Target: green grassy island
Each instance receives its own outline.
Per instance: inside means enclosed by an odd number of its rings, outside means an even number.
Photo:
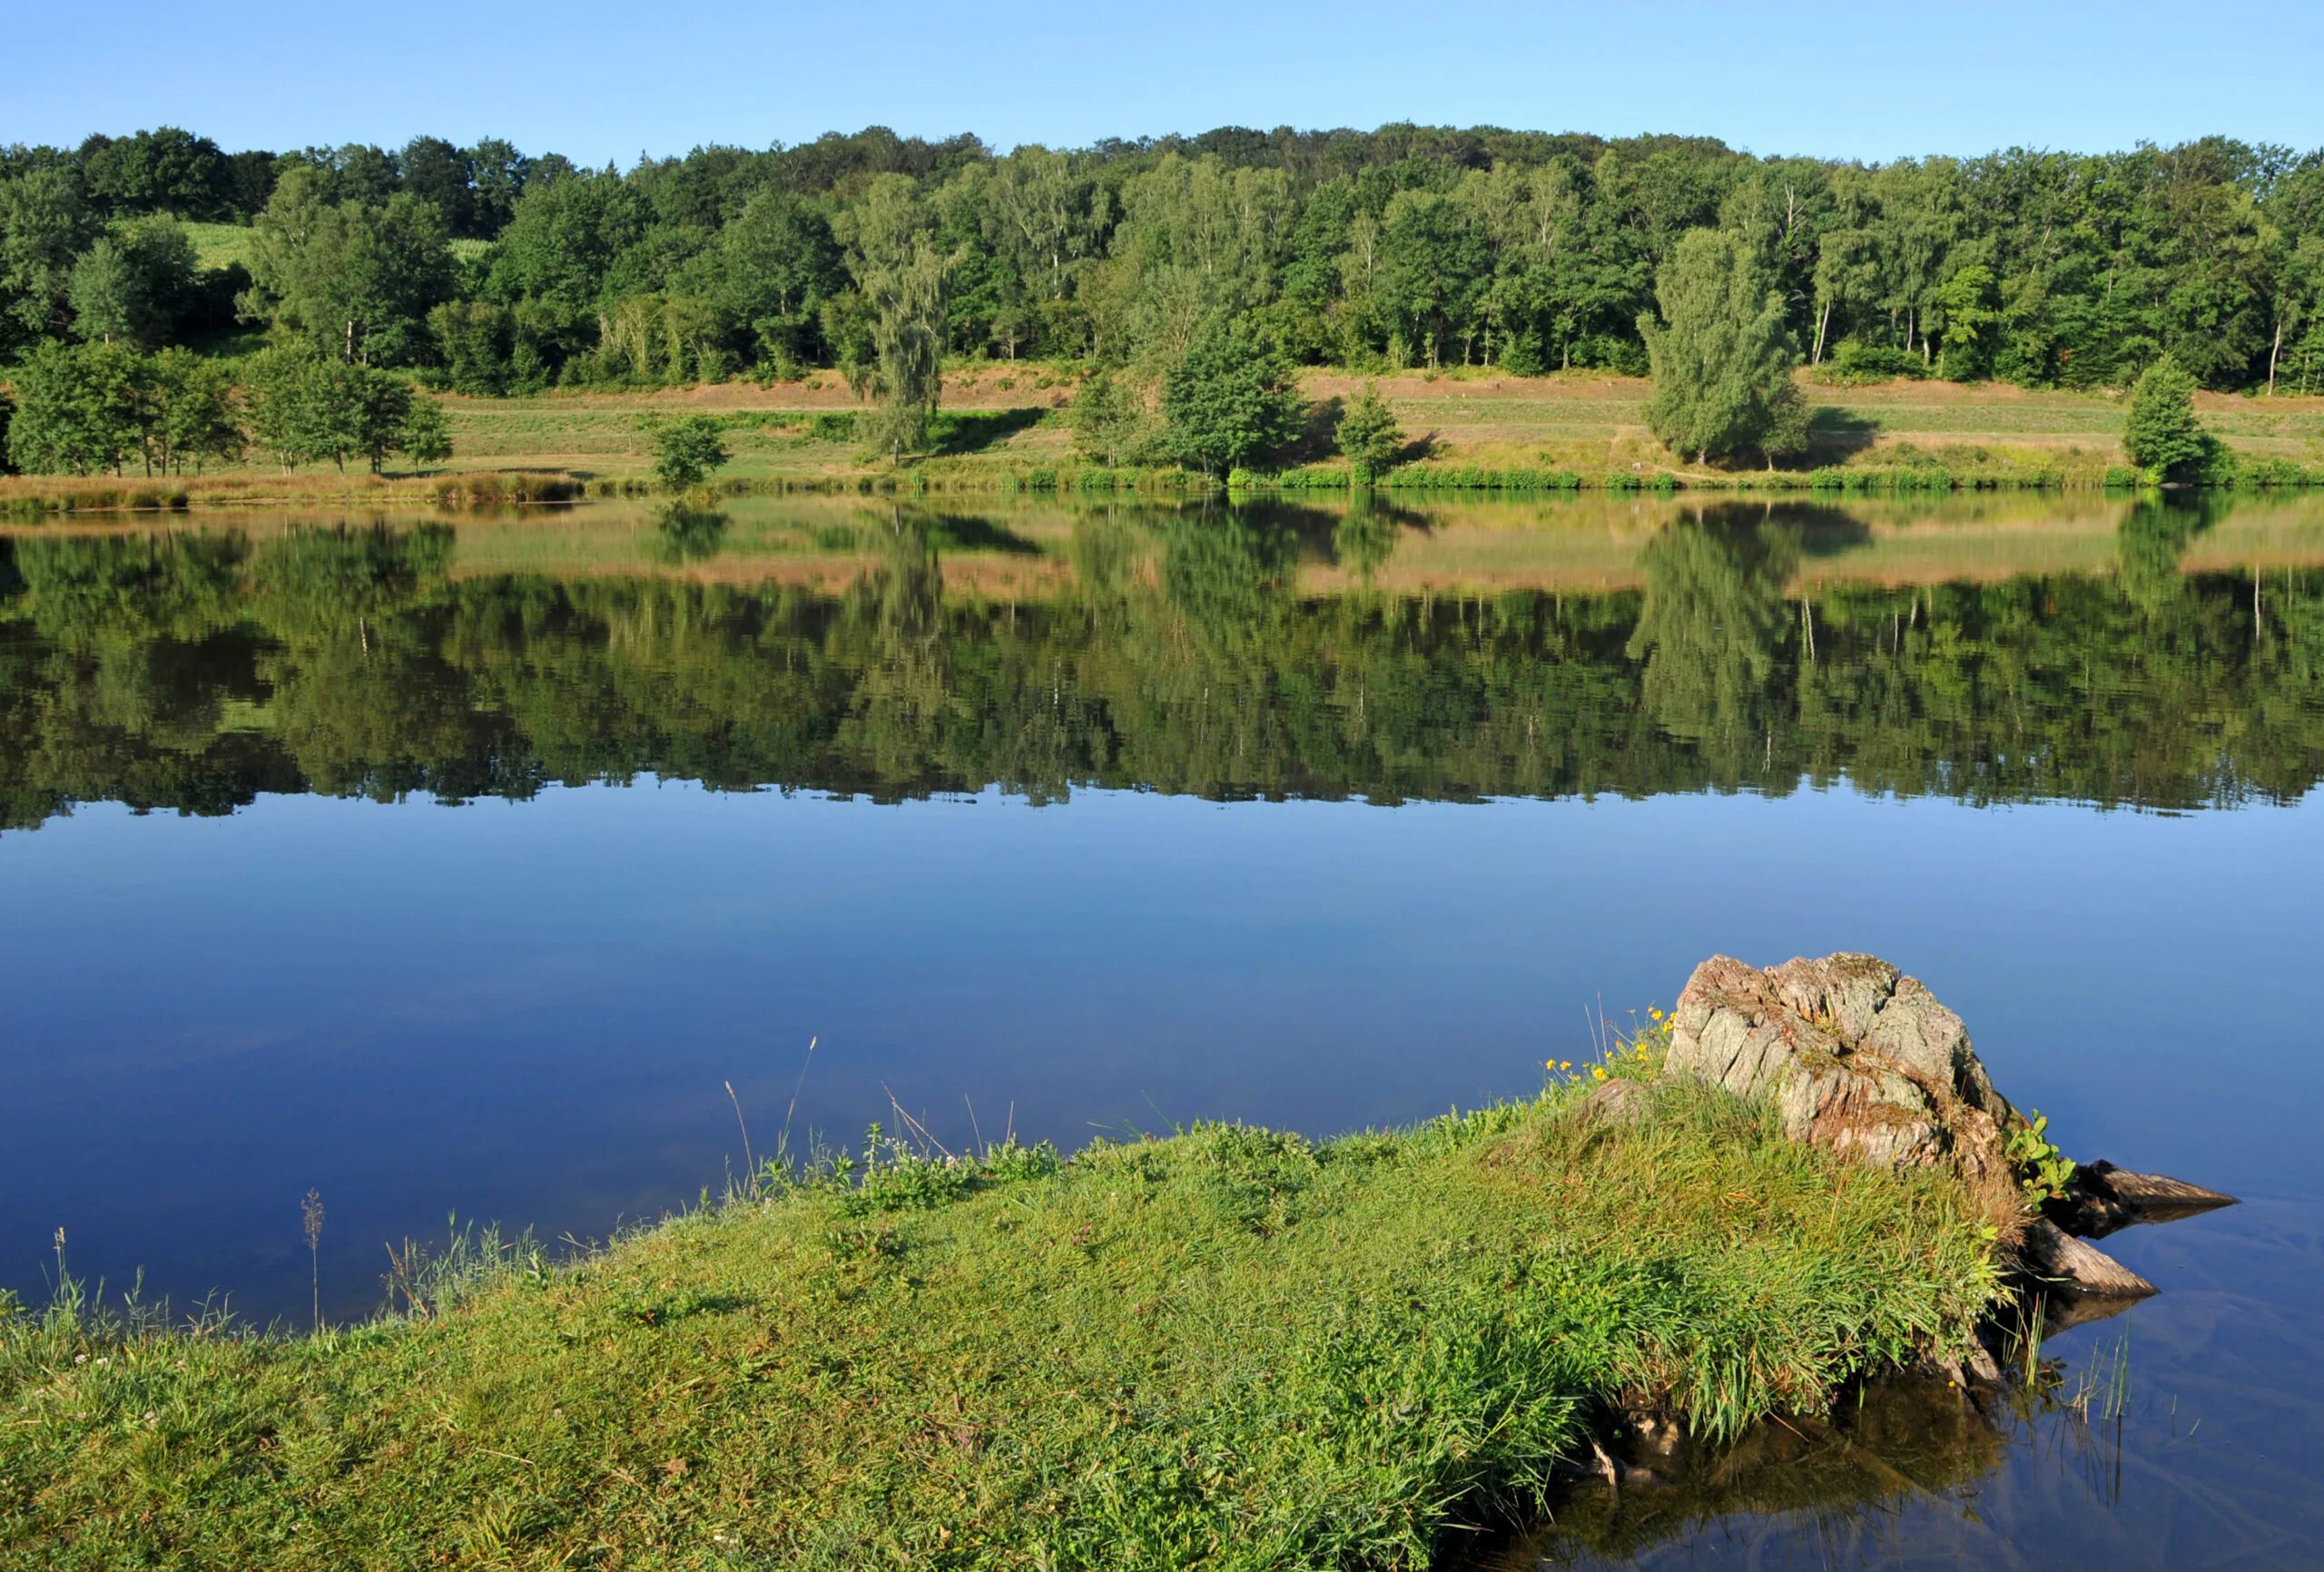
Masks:
[[[1098,1143],[1068,1158],[1011,1143],[960,1158],[887,1138],[808,1172],[769,1166],[763,1184],[565,1263],[482,1241],[404,1274],[397,1312],[361,1325],[296,1336],[141,1320],[77,1297],[0,1319],[0,1561],[44,1567],[1423,1567],[1480,1527],[1522,1517],[1625,1411],[1656,1410],[1719,1439],[1766,1414],[1817,1412],[1850,1384],[1921,1353],[1963,1350],[1997,1292],[1996,1224],[1949,1174],[1896,1176],[1786,1142],[1763,1113],[1717,1092],[1663,1089],[1643,1124],[1598,1122],[1582,1105],[1590,1078],[1556,1074],[1540,1098],[1324,1143],[1240,1125],[1203,1125],[1168,1138]],[[1624,1046],[1612,1074],[1647,1074],[1652,1062]]]

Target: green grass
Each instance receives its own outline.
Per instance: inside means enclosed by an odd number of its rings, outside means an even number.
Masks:
[[[1589,1125],[1563,1087],[1536,1101],[1320,1145],[1246,1126],[1204,1126],[1170,1139],[1093,1145],[1069,1161],[1011,1145],[957,1163],[877,1148],[871,1162],[674,1220],[569,1265],[471,1244],[448,1274],[414,1273],[406,1316],[308,1339],[160,1328],[64,1299],[0,1331],[0,1560],[57,1567],[1423,1567],[1470,1527],[1528,1508],[1612,1403],[1666,1403],[1720,1436],[1772,1410],[1817,1410],[1850,1375],[1963,1338],[1994,1288],[1988,1233],[1954,1182],[1853,1169],[1780,1141],[1759,1114],[1712,1093],[1668,1098],[1653,1122],[1626,1131]]]
[[[195,249],[198,267],[206,270],[221,270],[238,263],[247,267],[251,259],[253,231],[248,225],[181,221],[180,226],[191,238]]]

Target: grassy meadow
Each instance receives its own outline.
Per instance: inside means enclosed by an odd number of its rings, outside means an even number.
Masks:
[[[1994,1226],[1953,1179],[1872,1172],[1784,1142],[1761,1113],[1715,1092],[1666,1095],[1642,1124],[1592,1122],[1581,1083],[1520,1104],[1326,1143],[1226,1125],[1056,1154],[1008,1144],[961,1158],[889,1141],[561,1263],[477,1238],[434,1264],[406,1260],[396,1314],[308,1337],[163,1322],[78,1298],[0,1316],[0,1561],[44,1567],[1424,1567],[1479,1527],[1537,1509],[1552,1479],[1636,1408],[1674,1412],[1715,1438],[1770,1412],[1818,1412],[1846,1382],[1924,1351],[1962,1346],[1994,1292]]]
[[[736,383],[645,394],[552,394],[527,398],[449,400],[458,464],[643,475],[650,460],[649,438],[636,422],[645,413],[710,412],[731,419],[732,475],[846,477],[869,468],[852,442],[814,439],[812,417],[859,408],[838,375],[826,372],[793,385]],[[2094,485],[2121,457],[2123,403],[2103,395],[2028,391],[2010,386],[1902,381],[1863,387],[1805,385],[1817,410],[1817,462],[1863,466],[1935,461],[1965,475],[2052,470]],[[1383,378],[1378,383],[1406,433],[1437,459],[1486,467],[1564,468],[1589,477],[1633,467],[1704,480],[1730,473],[1677,464],[1645,427],[1649,381],[1590,372],[1526,378],[1470,371]],[[940,474],[962,467],[960,459],[1031,469],[1070,463],[1070,434],[1063,415],[1075,383],[1062,369],[986,365],[948,375],[942,408],[952,412],[1017,415],[958,437],[927,465]],[[2197,398],[2203,421],[2239,451],[2307,463],[2324,461],[2324,398],[2264,399],[2205,393]],[[1352,397],[1364,378],[1321,370],[1303,378],[1303,392],[1318,405]]]
[[[288,475],[259,463],[170,480],[17,477],[0,478],[0,510],[143,507],[271,502],[430,502],[448,480],[485,473],[510,477],[506,500],[529,500],[517,477],[543,497],[650,484],[653,420],[701,412],[721,418],[733,458],[720,478],[740,484],[970,489],[1069,482],[1077,468],[1066,412],[1078,379],[1068,368],[977,361],[947,373],[937,450],[899,474],[826,418],[863,408],[837,373],[822,371],[793,383],[731,382],[646,392],[557,392],[507,398],[445,398],[455,457],[425,473],[395,467],[384,477],[310,465]],[[2006,385],[1902,381],[1856,387],[1805,383],[1815,413],[1813,464],[1866,472],[1942,469],[1963,483],[2101,486],[2122,463],[2122,401],[2104,395],[2030,391]],[[1593,486],[1609,476],[1699,488],[1757,485],[1765,478],[1751,467],[1702,469],[1678,460],[1651,437],[1643,418],[1650,383],[1595,372],[1521,378],[1472,369],[1383,378],[1379,385],[1418,454],[1433,465],[1569,471]],[[2324,464],[2324,398],[2199,394],[2196,408],[2204,423],[2241,456],[2306,465]],[[1354,393],[1364,379],[1337,371],[1306,373],[1302,390],[1324,413]],[[1137,484],[1201,487],[1199,477],[1147,473]]]

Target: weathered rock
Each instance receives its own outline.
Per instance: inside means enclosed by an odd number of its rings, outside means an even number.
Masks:
[[[2007,1180],[2003,1135],[2019,1117],[1995,1090],[1974,1052],[1964,1023],[1921,984],[1875,956],[1837,954],[1818,959],[1797,958],[1766,971],[1723,956],[1699,965],[1679,997],[1664,1079],[1698,1081],[1772,1102],[1790,1136],[1896,1169],[1950,1164],[1981,1186]]]
[[[2077,1167],[2064,1194],[2044,1204],[2044,1214],[2066,1233],[2090,1238],[2102,1237],[2126,1226],[2177,1221],[2239,1203],[2236,1197],[2162,1175],[2136,1173],[2102,1161]]]
[[[2029,1223],[2019,1247],[2020,1260],[2049,1282],[2083,1295],[2125,1300],[2150,1297],[2158,1292],[2154,1285],[2087,1243],[2068,1234],[2044,1217]]]

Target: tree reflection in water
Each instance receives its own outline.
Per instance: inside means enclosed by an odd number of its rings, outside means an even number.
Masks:
[[[844,591],[607,573],[454,575],[457,536],[442,523],[299,527],[262,539],[236,530],[0,538],[0,823],[22,827],[88,800],[219,813],[265,791],[525,797],[546,784],[661,774],[728,789],[775,785],[897,797],[1001,787],[1046,798],[1097,785],[1206,795],[1403,799],[1746,790],[1777,794],[1846,780],[1861,789],[1983,802],[2053,797],[2166,808],[2299,797],[2324,773],[2324,574],[2271,570],[2262,597],[2248,575],[2180,572],[2205,516],[2141,505],[2120,526],[2120,571],[1898,585],[1817,582],[1817,561],[1864,534],[1844,512],[1795,506],[1710,506],[1668,522],[1639,552],[1643,590],[1308,593],[1297,574],[1308,563],[1377,577],[1408,525],[1386,509],[1111,507],[1078,520],[1039,598],[975,596],[946,586],[947,555],[1039,552],[1000,522],[898,504],[868,508],[845,534],[862,570]],[[677,510],[655,533],[677,558],[699,563],[727,536],[720,516]]]

